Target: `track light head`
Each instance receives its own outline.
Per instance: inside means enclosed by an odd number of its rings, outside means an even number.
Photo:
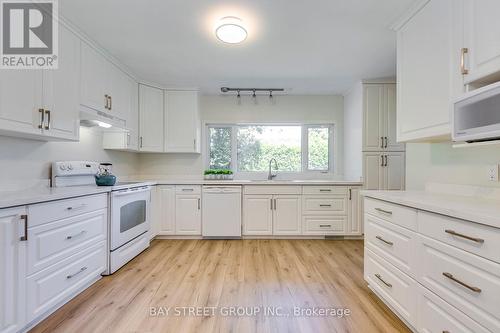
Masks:
[[[224,93],[229,92],[229,88],[227,87],[221,87],[221,92],[222,92]]]

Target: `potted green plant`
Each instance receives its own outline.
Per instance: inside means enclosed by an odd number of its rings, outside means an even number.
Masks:
[[[206,179],[213,180],[217,179],[218,180],[229,180],[233,179],[233,173],[231,170],[225,169],[209,169],[204,171],[204,178]]]

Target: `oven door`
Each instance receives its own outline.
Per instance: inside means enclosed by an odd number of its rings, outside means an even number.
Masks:
[[[112,192],[111,197],[111,252],[150,229],[150,187],[140,187],[131,189]]]

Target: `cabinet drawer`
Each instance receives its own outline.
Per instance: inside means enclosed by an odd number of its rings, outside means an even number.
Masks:
[[[348,187],[340,186],[303,186],[303,189],[302,194],[323,195],[347,195],[348,189]]]
[[[493,331],[490,331],[476,322],[460,311],[450,305],[424,287],[419,285],[418,290],[418,305],[417,332],[442,332],[465,333],[490,333]]]
[[[32,227],[46,223],[98,210],[105,208],[107,208],[107,194],[98,194],[100,195],[87,196],[64,200],[61,200],[38,204],[30,205],[28,209],[29,211],[29,227]]]
[[[441,241],[451,245],[494,261],[500,264],[500,229],[495,228],[471,222],[461,220],[437,214],[419,211],[418,214],[418,228],[419,232],[427,236]]]
[[[196,185],[190,186],[192,185],[178,185],[176,186],[175,187],[176,193],[181,194],[201,194],[201,186]]]
[[[416,254],[416,234],[409,230],[393,224],[387,223],[369,214],[365,214],[365,245],[372,251],[381,257],[385,259],[402,271],[410,276],[415,277]]]
[[[304,216],[302,220],[302,228],[303,234],[312,235],[340,235],[345,233],[345,228],[347,221],[346,217],[338,216],[340,217],[332,216]]]
[[[304,213],[311,214],[322,214],[343,215],[347,215],[347,197],[343,197],[341,196],[337,197],[315,196],[304,196],[303,198],[302,205]]]
[[[364,277],[372,289],[404,319],[413,326],[416,326],[417,294],[417,283],[411,278],[365,247],[364,273]]]
[[[267,195],[277,195],[281,194],[300,195],[301,193],[301,186],[285,185],[281,186],[277,185],[249,185],[244,187],[244,194],[248,194],[252,195],[256,194]]]
[[[33,275],[26,280],[26,285],[28,321],[30,321],[46,312],[58,304],[68,301],[72,297],[83,290],[86,286],[94,280],[100,277],[101,273],[106,270],[106,243],[103,241],[89,248],[84,252],[66,259],[62,261],[58,264],[50,267]]]
[[[500,265],[485,259],[424,236],[418,235],[419,266],[417,270],[419,282],[440,297],[489,329],[496,332],[500,332],[500,308],[497,303],[500,296]]]
[[[100,209],[102,210],[84,214],[50,223],[48,223],[28,229],[28,243],[27,247],[28,257],[27,275],[32,274],[57,262],[70,256],[95,243],[106,239],[107,229],[107,209]]]
[[[417,230],[417,213],[416,209],[411,208],[375,199],[365,197],[364,202],[364,207],[365,213],[371,214],[389,222],[396,224],[415,231]]]

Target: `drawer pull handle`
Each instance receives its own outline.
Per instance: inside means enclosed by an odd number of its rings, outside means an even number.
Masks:
[[[375,277],[380,280],[383,284],[390,288],[392,288],[392,284],[391,284],[387,282],[382,278],[380,274],[375,274]]]
[[[331,189],[321,189],[318,191],[323,192],[331,192]]]
[[[86,270],[87,270],[87,267],[82,267],[79,271],[73,274],[67,276],[67,279],[70,279],[80,274]]]
[[[185,188],[181,190],[184,192],[192,192],[195,190],[193,189]]]
[[[388,211],[381,208],[376,208],[374,209],[380,212],[385,214],[392,215],[392,211]]]
[[[465,239],[473,241],[477,243],[484,243],[484,239],[478,238],[473,237],[469,236],[459,233],[455,232],[454,230],[446,229],[445,232],[454,236],[460,237]]]
[[[87,232],[84,230],[74,235],[67,236],[66,239],[69,240],[70,240],[79,236],[81,236],[85,234]]]
[[[318,225],[323,228],[324,227],[331,227],[331,224],[320,224],[322,225]]]
[[[69,211],[81,209],[85,208],[88,205],[84,204],[82,204],[78,206],[72,206],[65,208]]]
[[[447,278],[453,281],[470,290],[477,293],[481,293],[483,291],[479,288],[471,286],[466,283],[461,281],[453,276],[452,274],[447,272],[443,272],[442,274]]]
[[[323,207],[330,207],[333,205],[329,204],[321,204],[318,206]]]
[[[382,238],[383,237],[377,235],[376,238],[377,239],[385,243],[386,244],[391,246],[395,244],[394,243],[386,240]]]

